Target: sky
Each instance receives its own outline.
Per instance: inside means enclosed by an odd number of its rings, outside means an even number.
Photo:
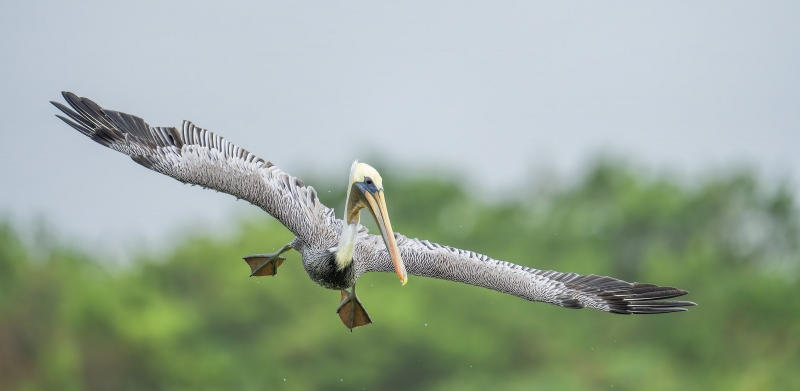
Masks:
[[[317,191],[344,191],[351,161],[376,159],[410,174],[453,174],[484,194],[533,180],[531,173],[546,169],[566,178],[576,177],[600,154],[611,154],[651,169],[688,177],[743,167],[800,188],[800,2],[675,1],[665,2],[472,2],[466,1],[334,2],[328,1],[250,2],[160,1],[4,2],[0,6],[0,187],[0,216],[30,228],[44,221],[66,240],[120,254],[168,242],[187,230],[223,235],[230,232],[237,218],[263,212],[231,197],[186,186],[134,164],[127,157],[97,145],[56,119],[49,100],[60,100],[62,89],[90,98],[104,107],[141,116],[152,126],[177,126],[186,118],[298,176],[341,178],[342,188]]]

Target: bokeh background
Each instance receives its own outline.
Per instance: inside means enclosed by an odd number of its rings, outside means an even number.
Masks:
[[[0,242],[0,390],[345,389],[723,389],[800,389],[800,303],[796,299],[800,269],[800,217],[796,200],[800,185],[800,6],[797,2],[541,3],[404,2],[383,4],[360,2],[29,2],[0,4]],[[108,107],[141,116],[153,125],[177,125],[184,118],[211,129],[313,185],[325,203],[341,211],[349,165],[357,157],[382,171],[394,228],[406,235],[469,249],[535,268],[600,274],[684,288],[699,305],[687,313],[653,316],[616,316],[589,310],[571,311],[458,284],[412,277],[402,289],[393,275],[366,275],[358,291],[376,324],[347,332],[333,312],[340,296],[310,282],[293,252],[276,277],[250,278],[241,255],[272,250],[291,239],[288,231],[256,208],[227,195],[199,190],[143,169],[117,153],[99,147],[53,117],[60,90],[70,90]]]

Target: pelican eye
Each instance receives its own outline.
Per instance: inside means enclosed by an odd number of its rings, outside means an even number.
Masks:
[[[372,185],[373,183],[372,179],[370,177],[366,177],[365,179],[365,183],[368,185]]]

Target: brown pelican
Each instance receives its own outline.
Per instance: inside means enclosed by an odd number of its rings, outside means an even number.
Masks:
[[[57,102],[51,102],[68,117],[56,115],[81,133],[102,145],[130,156],[136,163],[181,181],[228,193],[258,206],[278,220],[295,235],[295,239],[275,253],[246,256],[245,260],[251,268],[251,276],[275,275],[284,259],[281,254],[291,249],[300,252],[305,269],[312,280],[323,287],[341,291],[341,302],[336,311],[349,330],[372,322],[356,295],[355,286],[359,277],[368,272],[395,272],[404,285],[408,274],[455,281],[496,290],[526,299],[577,309],[586,307],[619,314],[651,314],[684,311],[695,302],[666,300],[687,294],[686,290],[641,283],[631,283],[610,277],[540,270],[498,260],[473,252],[406,237],[393,232],[388,215],[381,176],[369,165],[356,162],[351,167],[343,220],[336,219],[333,210],[320,203],[314,189],[270,163],[208,131],[184,120],[181,127],[152,127],[141,118],[125,113],[104,109],[89,99],[63,91],[63,96],[72,109]],[[359,223],[361,209],[367,209],[377,221],[381,236],[370,235]]]

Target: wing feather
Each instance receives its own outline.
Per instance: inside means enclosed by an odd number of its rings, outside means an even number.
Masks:
[[[152,127],[139,117],[121,112],[104,109],[89,99],[64,91],[63,96],[70,107],[57,102],[50,102],[67,116],[58,117],[76,130],[100,144],[129,156],[138,164],[176,179],[182,182],[201,186],[230,194],[258,206],[277,219],[305,243],[327,246],[336,240],[338,224],[331,209],[321,204],[314,189],[265,160],[205,129],[200,128],[188,121],[183,121],[180,129],[173,127]]]
[[[697,305],[689,301],[664,300],[688,294],[686,290],[641,283],[631,283],[612,277],[559,272],[550,270],[541,270],[494,259],[482,254],[412,238],[395,233],[397,244],[409,274],[465,283],[506,293],[533,301],[545,302],[568,308],[591,308],[619,314],[652,314],[685,311],[684,307]],[[357,246],[355,256],[362,269],[358,271],[359,275],[371,271],[393,272],[393,266],[382,240],[379,236],[364,234]]]

